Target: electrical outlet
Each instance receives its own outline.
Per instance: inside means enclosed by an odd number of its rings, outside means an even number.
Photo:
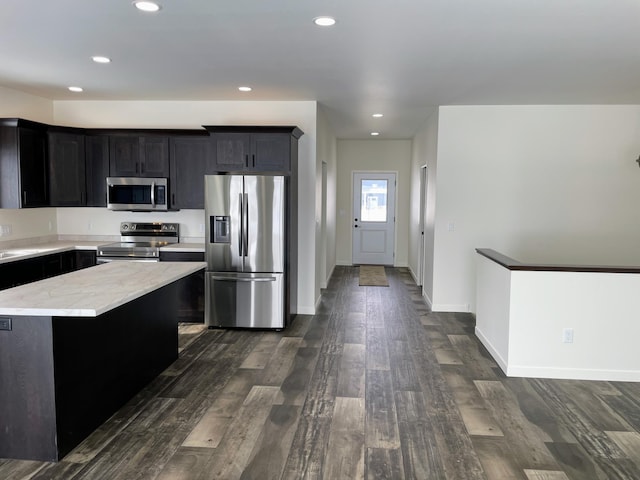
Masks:
[[[6,224],[4,225],[0,225],[0,236],[10,236],[12,233],[12,227],[10,224]]]
[[[572,328],[564,328],[562,334],[562,342],[565,343],[573,343],[574,337],[574,332]]]
[[[204,225],[205,224],[201,223],[199,225],[199,231],[200,233],[204,233]]]
[[[12,331],[12,327],[11,318],[4,317],[0,317],[0,330],[8,331]]]

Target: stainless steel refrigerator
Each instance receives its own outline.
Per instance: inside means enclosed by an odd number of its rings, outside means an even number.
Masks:
[[[206,256],[207,266],[205,277],[205,322],[208,327],[281,328],[285,326],[285,179],[281,176],[236,175],[206,175],[205,180]]]

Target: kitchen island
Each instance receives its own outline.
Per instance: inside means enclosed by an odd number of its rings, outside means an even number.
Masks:
[[[183,282],[204,268],[203,262],[161,262],[157,263],[113,262],[39,281],[0,292],[0,436],[0,458],[12,458],[58,461],[176,359],[178,352],[177,317],[179,291]]]

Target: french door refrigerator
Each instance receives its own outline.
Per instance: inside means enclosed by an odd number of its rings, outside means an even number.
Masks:
[[[285,182],[284,176],[230,175],[206,175],[205,180],[206,256],[207,266],[205,277],[205,324],[211,327],[230,327],[283,329],[285,325]]]

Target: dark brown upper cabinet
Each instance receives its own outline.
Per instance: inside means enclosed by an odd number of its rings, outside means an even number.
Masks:
[[[106,179],[109,175],[109,137],[102,135],[87,135],[85,138],[85,156],[86,178],[86,205],[93,207],[106,207]]]
[[[170,177],[171,209],[204,209],[204,175],[216,173],[215,155],[213,149],[213,142],[209,135],[204,136],[173,136],[170,140]]]
[[[47,157],[47,126],[36,122],[12,118],[14,119],[0,119],[0,208],[15,208],[40,207],[48,205]]]
[[[147,135],[143,136],[133,135],[112,135],[109,139],[110,171],[110,176],[133,177],[169,177],[169,137],[160,135]]]
[[[267,127],[219,126],[205,126],[214,140],[217,172],[245,172],[290,174],[292,166],[291,161],[292,155],[297,155],[296,147],[291,144],[297,144],[297,139],[302,135],[302,131],[296,127]]]
[[[49,190],[49,205],[54,206],[85,206],[87,201],[85,157],[85,136],[81,133],[73,133],[61,131],[48,131],[48,151],[49,155],[48,162]]]

